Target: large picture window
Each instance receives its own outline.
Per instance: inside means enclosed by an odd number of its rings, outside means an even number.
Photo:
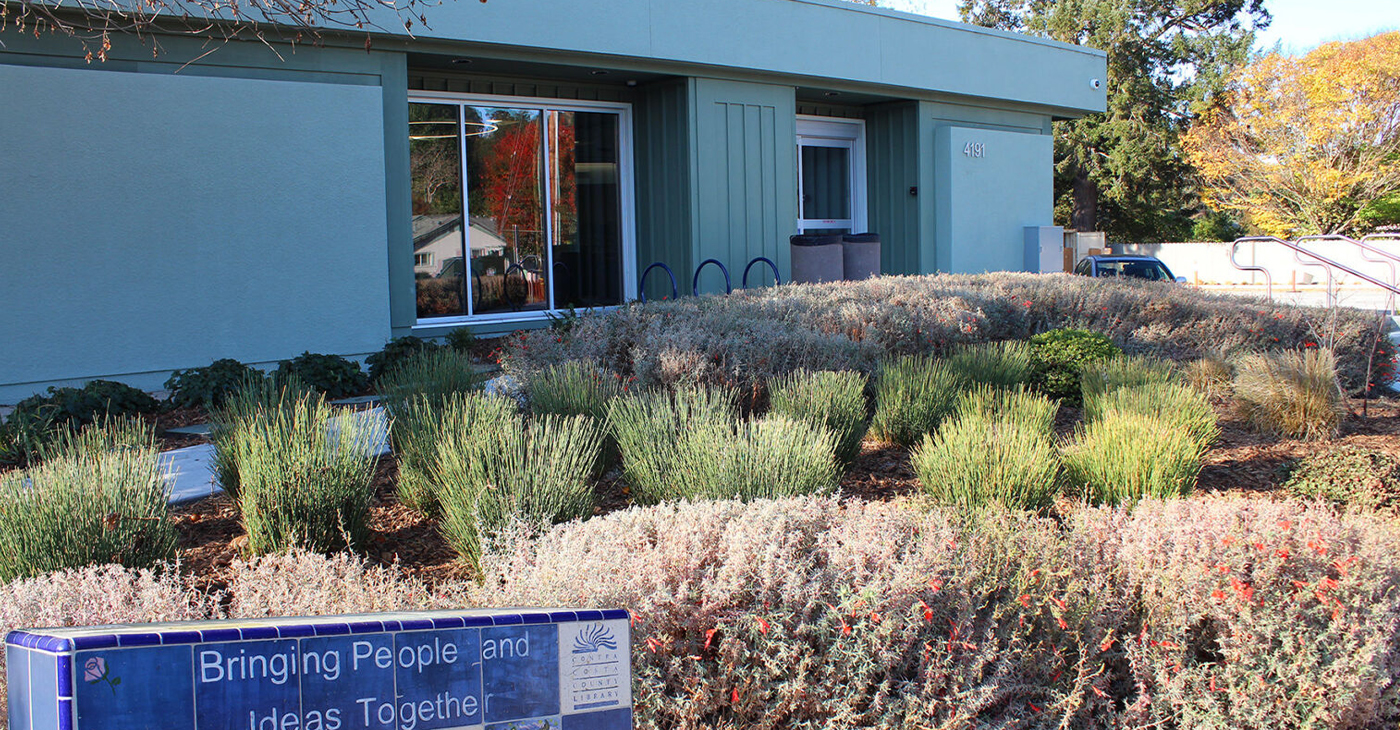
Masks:
[[[507,319],[537,316],[549,311],[621,304],[629,294],[632,264],[630,252],[630,180],[626,158],[627,108],[612,105],[584,106],[540,100],[492,98],[410,98],[410,146],[417,315],[420,320],[440,318]]]

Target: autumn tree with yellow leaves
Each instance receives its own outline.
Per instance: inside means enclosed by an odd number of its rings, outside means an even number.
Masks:
[[[1400,194],[1400,32],[1389,32],[1362,40],[1328,43],[1298,58],[1275,52],[1260,58],[1240,70],[1217,106],[1206,113],[1184,138],[1186,154],[1204,180],[1203,198],[1213,209],[1237,213],[1256,230],[1283,237],[1317,234],[1348,234],[1364,232],[1364,212],[1379,201]]]

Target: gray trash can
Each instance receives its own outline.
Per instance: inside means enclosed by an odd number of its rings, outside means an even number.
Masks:
[[[816,283],[842,280],[844,269],[842,235],[810,235],[798,234],[790,237],[792,282],[797,283]]]
[[[881,272],[881,244],[879,235],[872,233],[861,233],[843,235],[843,265],[844,279],[853,281],[879,276]]]

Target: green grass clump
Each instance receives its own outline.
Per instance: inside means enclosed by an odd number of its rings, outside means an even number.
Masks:
[[[926,493],[938,503],[974,511],[995,504],[1014,509],[1041,509],[1050,506],[1059,490],[1061,462],[1053,437],[1053,423],[1058,406],[1048,398],[1021,390],[1011,391],[984,385],[964,394],[954,415],[944,422],[935,434],[926,436],[912,455],[912,465]]]
[[[1086,364],[1107,359],[1121,354],[1121,350],[1106,336],[1092,331],[1072,329],[1058,329],[1036,335],[1031,338],[1033,371],[1032,382],[1037,389],[1053,398],[1078,404],[1081,394],[1080,373]]]
[[[210,413],[210,439],[214,447],[212,466],[219,485],[237,509],[240,503],[240,477],[236,451],[234,447],[235,435],[240,431],[251,427],[250,421],[270,410],[282,411],[314,393],[292,373],[281,380],[267,379],[246,382],[244,386],[226,397],[222,405]]]
[[[860,373],[849,371],[828,371],[812,372],[800,370],[771,381],[769,385],[770,413],[784,416],[830,430],[836,435],[836,458],[843,464],[849,464],[859,455],[863,438],[869,429],[870,417],[865,396],[867,378]]]
[[[441,441],[434,470],[443,515],[441,530],[455,551],[478,570],[484,544],[514,524],[521,523],[532,530],[592,514],[593,494],[589,478],[600,447],[600,432],[587,416],[566,417],[550,415],[536,417],[528,421],[514,412],[500,428],[471,439]]]
[[[1071,444],[1062,451],[1066,480],[1093,504],[1131,504],[1144,497],[1168,498],[1186,495],[1193,489],[1202,465],[1206,447],[1186,429],[1170,428],[1154,417],[1133,413],[1115,413],[1089,422],[1080,428]]]
[[[689,430],[675,446],[669,481],[664,500],[736,499],[747,500],[830,493],[839,484],[841,469],[835,457],[836,434],[825,428],[781,415],[750,421],[736,421],[725,424],[707,423]]]
[[[947,363],[925,356],[908,356],[883,364],[876,383],[876,410],[870,427],[874,436],[882,441],[907,446],[915,444],[924,436],[935,431],[942,420],[953,411],[958,396],[964,388],[964,381]]]
[[[1086,420],[1091,421],[1125,415],[1140,415],[1156,421],[1163,430],[1183,431],[1203,447],[1209,446],[1220,434],[1217,416],[1209,400],[1198,391],[1183,384],[1171,382],[1155,382],[1131,387],[1120,388],[1106,392],[1085,393],[1084,412]]]
[[[437,516],[440,510],[436,467],[441,449],[465,453],[488,450],[502,432],[520,427],[515,403],[506,398],[484,396],[477,394],[455,393],[440,401],[421,396],[409,401],[391,424],[391,442],[399,467],[397,486],[399,500],[411,509],[428,516]]]
[[[572,415],[586,415],[601,421],[606,419],[608,406],[612,399],[622,394],[622,389],[617,379],[586,362],[574,360],[551,366],[531,378],[526,390],[531,412],[537,414]]]
[[[1310,440],[1328,438],[1336,433],[1345,414],[1344,396],[1338,384],[1335,358],[1329,349],[1310,349],[1302,352],[1294,351],[1258,353],[1246,356],[1238,362],[1233,387],[1236,406],[1242,417],[1263,432]]]
[[[1304,458],[1292,468],[1284,489],[1295,496],[1306,499],[1323,499],[1338,505],[1369,510],[1393,508],[1400,504],[1400,458],[1384,452],[1353,446],[1345,446]]]
[[[1008,388],[1028,382],[1032,373],[1032,347],[1027,341],[1002,341],[966,345],[955,349],[946,359],[948,366],[965,381],[972,384],[983,384]]]
[[[157,464],[157,452],[150,431],[139,432],[129,421],[90,426],[54,448],[44,464],[0,476],[0,583],[67,568],[116,563],[129,567],[145,567],[173,558],[178,536],[167,514],[168,486]]]
[[[232,448],[238,471],[239,510],[248,538],[248,551],[255,556],[297,547],[324,553],[359,547],[369,535],[368,516],[374,493],[372,481],[377,458],[371,449],[380,436],[377,428],[349,415],[332,423],[335,412],[321,397],[301,397],[283,407],[257,409],[243,421],[232,436]]]
[[[1116,389],[1153,384],[1167,384],[1177,382],[1172,363],[1156,357],[1119,355],[1111,358],[1085,363],[1080,371],[1082,399],[1087,403],[1090,399]]]
[[[985,385],[971,387],[960,395],[956,401],[955,414],[961,418],[974,415],[984,418],[1011,420],[1036,432],[1051,435],[1054,430],[1055,419],[1059,409],[1058,403],[1040,394],[1023,387],[1008,389]]]
[[[396,418],[405,409],[410,401],[421,397],[440,404],[453,395],[478,391],[484,384],[484,376],[476,370],[468,354],[445,348],[416,351],[395,360],[395,365],[376,379],[376,389],[389,412]]]
[[[609,403],[623,393],[623,388],[616,376],[604,372],[588,362],[575,360],[551,366],[530,378],[526,391],[531,412],[537,415],[549,414],[565,416],[583,415],[589,417],[599,430],[603,441],[595,471],[601,473],[615,463],[617,458],[617,444],[608,431],[606,424]]]
[[[643,503],[656,503],[672,498],[674,479],[673,466],[677,445],[685,433],[708,426],[726,425],[736,420],[735,394],[731,389],[682,388],[673,394],[661,391],[630,394],[613,400],[609,405],[608,427],[620,450],[624,477],[633,489],[634,498]]]

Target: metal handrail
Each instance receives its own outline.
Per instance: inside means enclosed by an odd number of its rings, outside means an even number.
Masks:
[[[1304,248],[1295,243],[1289,242],[1283,243],[1295,251],[1295,258],[1301,253],[1310,256],[1323,264],[1343,271],[1394,294],[1400,294],[1400,288],[1393,284],[1389,284],[1346,265]],[[1344,236],[1308,236],[1298,240],[1338,240],[1342,239],[1351,240]]]
[[[1390,271],[1390,286],[1392,294],[1400,293],[1400,289],[1396,289],[1397,283],[1397,273],[1395,264],[1400,258],[1388,252],[1363,242],[1341,234],[1319,235],[1304,236],[1297,239],[1300,244],[1304,241],[1341,241],[1357,246],[1363,259],[1372,263],[1382,263],[1387,265]],[[1332,275],[1329,268],[1329,296],[1334,304],[1336,298]],[[1384,258],[1379,260],[1369,257],[1367,253],[1378,254]],[[1308,253],[1316,258],[1317,254]]]
[[[1250,271],[1260,271],[1265,274],[1269,287],[1269,297],[1272,301],[1272,290],[1271,277],[1265,268],[1256,266],[1246,267],[1235,262],[1235,254],[1240,243],[1247,242],[1267,242],[1280,244],[1293,251],[1296,259],[1301,263],[1312,265],[1321,265],[1327,267],[1329,283],[1329,299],[1332,295],[1333,269],[1341,270],[1393,294],[1400,294],[1400,287],[1382,281],[1339,262],[1307,249],[1293,242],[1270,236],[1255,236],[1237,239],[1232,245],[1230,252],[1231,263],[1239,270]],[[1304,255],[1316,260],[1316,264],[1301,260]]]
[[[1272,276],[1267,268],[1256,265],[1241,265],[1236,259],[1237,248],[1241,243],[1250,242],[1268,242],[1287,243],[1280,239],[1270,236],[1254,236],[1236,239],[1231,246],[1229,253],[1229,261],[1237,270],[1258,272],[1263,274],[1266,282],[1266,291],[1268,300],[1272,302]]]

